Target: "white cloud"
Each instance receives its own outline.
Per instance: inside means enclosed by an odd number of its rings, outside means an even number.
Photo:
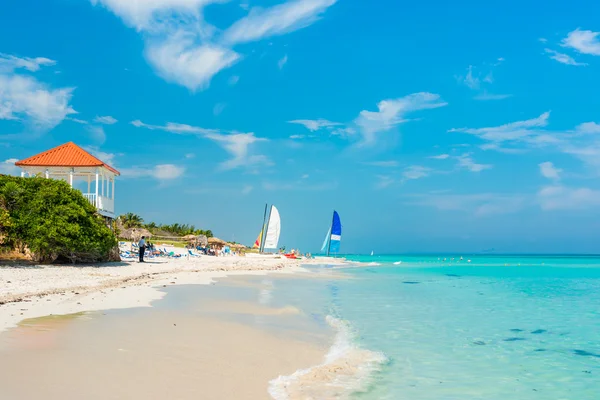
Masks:
[[[207,88],[213,76],[222,70],[234,64],[240,59],[240,55],[230,49],[216,45],[206,44],[198,46],[194,42],[194,37],[184,32],[180,32],[163,41],[151,41],[147,44],[146,57],[158,75],[167,81],[176,83],[194,91]]]
[[[61,123],[68,115],[76,113],[69,103],[72,97],[73,88],[51,89],[45,84],[32,77],[13,74],[0,74],[0,119],[21,120],[37,128],[49,130]]]
[[[580,209],[597,208],[600,204],[600,191],[587,188],[572,188],[558,185],[544,187],[539,191],[537,196],[539,204],[543,210],[569,210]]]
[[[299,135],[295,134],[297,135],[290,135],[289,138],[293,140],[298,140],[303,139],[307,136],[303,135]]]
[[[226,104],[224,103],[217,103],[213,108],[213,115],[217,116],[221,114],[224,110],[226,106]]]
[[[20,172],[20,168],[14,165],[19,160],[15,158],[11,158],[0,162],[0,174],[9,175],[18,175]]]
[[[575,59],[568,55],[563,53],[558,52],[554,50],[547,48],[544,51],[548,54],[550,58],[560,63],[568,65],[579,66],[586,66],[589,64],[585,63],[581,63],[576,61]]]
[[[600,56],[600,32],[595,32],[588,30],[584,30],[576,29],[568,34],[567,38],[562,41],[562,46],[574,49],[583,54],[598,56]]]
[[[281,71],[286,64],[288,60],[288,56],[286,54],[283,58],[278,61],[278,67]]]
[[[441,100],[440,96],[436,94],[422,92],[413,94],[397,99],[384,100],[378,103],[378,111],[371,111],[363,110],[355,120],[355,124],[359,127],[363,135],[363,144],[372,144],[375,140],[377,134],[388,131],[400,124],[407,121],[406,117],[409,113],[421,110],[442,107],[448,104]]]
[[[508,214],[516,212],[523,208],[525,201],[524,196],[508,194],[488,193],[466,194],[431,193],[408,196],[405,197],[413,200],[408,202],[407,204],[434,208],[443,211],[460,211],[472,214],[479,217],[483,217],[491,215]]]
[[[123,154],[118,154],[110,153],[102,151],[99,147],[95,146],[86,146],[88,147],[84,147],[84,149],[99,159],[108,164],[114,167],[116,167],[116,159],[117,155],[121,155]]]
[[[450,158],[450,155],[448,154],[439,154],[441,155],[432,156],[428,157],[432,159],[444,160]]]
[[[224,148],[232,157],[232,158],[222,163],[220,167],[224,170],[228,170],[243,167],[251,167],[261,165],[271,165],[271,163],[265,155],[251,155],[248,148],[255,143],[267,141],[267,139],[262,138],[258,138],[252,133],[237,133],[228,135],[218,134],[212,134],[206,135],[207,138],[216,142]]]
[[[550,162],[544,162],[539,164],[540,172],[545,178],[554,180],[558,180],[560,179],[560,175],[562,172],[562,170],[557,168]]]
[[[209,129],[183,124],[169,122],[163,126],[146,124],[139,120],[135,120],[130,123],[134,126],[140,128],[144,128],[152,130],[160,130],[169,132],[177,134],[187,134],[204,135],[216,133],[219,133],[219,131],[214,129]]]
[[[384,189],[392,185],[395,181],[392,177],[383,175],[378,175],[376,176],[377,180],[374,186],[376,190],[377,189]]]
[[[459,168],[466,169],[472,172],[480,172],[491,168],[494,166],[487,164],[479,164],[475,162],[472,158],[470,153],[466,153],[459,156],[455,157],[457,161]]]
[[[185,172],[185,168],[171,164],[160,164],[152,167],[136,167],[121,169],[121,173],[124,178],[141,178],[150,177],[160,181],[174,180],[182,176]]]
[[[236,75],[232,76],[231,76],[228,81],[228,84],[232,86],[236,85],[239,81],[240,77]]]
[[[97,116],[94,120],[95,122],[103,124],[110,125],[114,124],[118,122],[114,117],[110,116]]]
[[[126,24],[135,28],[139,31],[145,30],[156,31],[168,28],[169,23],[174,23],[168,19],[184,21],[196,21],[200,16],[201,8],[208,4],[222,2],[218,0],[91,0],[93,5],[100,4],[104,6],[118,16],[123,19]]]
[[[85,120],[70,117],[66,117],[65,120],[66,120],[80,124],[87,125],[89,122]]]
[[[195,158],[195,154],[193,153],[187,153],[186,155],[185,153],[185,158],[187,159],[191,159]]]
[[[287,121],[290,123],[303,125],[308,129],[313,132],[325,128],[329,128],[344,125],[340,123],[333,122],[323,119],[318,119],[316,120],[297,120]]]
[[[165,131],[177,134],[190,134],[214,141],[226,150],[232,157],[232,158],[220,164],[221,169],[226,170],[242,167],[255,167],[261,165],[271,165],[272,163],[266,156],[252,153],[250,149],[253,145],[259,142],[266,142],[267,139],[257,137],[252,133],[243,133],[235,132],[223,133],[218,130],[201,128],[189,125],[170,122],[163,126],[146,124],[139,120],[135,120],[130,123],[137,127],[142,128]]]
[[[474,97],[475,100],[485,101],[498,100],[503,100],[512,97],[512,95],[510,94],[494,94],[484,91],[484,92]]]
[[[577,126],[575,131],[584,134],[600,134],[600,124],[593,122],[586,122],[588,123],[583,123]]]
[[[225,43],[235,44],[259,40],[269,37],[291,32],[308,26],[317,21],[322,14],[331,6],[335,4],[337,0],[293,0],[265,9],[253,8],[247,16],[237,21],[228,29],[224,33],[223,39]]]
[[[245,185],[242,190],[242,194],[245,195],[247,195],[253,191],[253,187],[249,185]]]
[[[27,70],[31,72],[36,72],[41,69],[42,66],[52,66],[56,64],[56,61],[43,57],[30,58],[26,57],[19,57],[3,53],[0,53],[0,73],[5,72],[12,72],[17,69],[22,68]]]
[[[99,4],[105,7],[121,18],[125,23],[144,35],[146,43],[145,56],[158,75],[165,80],[185,87],[194,91],[208,88],[211,80],[216,74],[238,62],[243,57],[231,49],[237,44],[264,39],[271,36],[285,34],[308,26],[317,21],[327,8],[336,3],[336,0],[293,0],[267,8],[253,8],[248,15],[234,22],[228,29],[220,30],[204,21],[203,7],[213,3],[226,3],[226,0],[89,0],[95,5]]]
[[[547,126],[550,112],[545,112],[538,117],[533,119],[505,124],[497,127],[479,128],[455,128],[448,131],[451,132],[460,132],[475,135],[487,141],[499,143],[509,141],[516,141],[526,139],[537,135],[535,128],[539,128]]]
[[[374,166],[379,167],[390,168],[397,167],[399,162],[391,160],[389,161],[382,161],[368,162],[364,164]]]
[[[93,126],[88,126],[87,129],[91,136],[93,140],[99,144],[103,144],[106,140],[106,135],[104,130],[102,126],[98,126],[92,125]]]
[[[424,178],[430,175],[432,171],[431,169],[423,166],[414,165],[406,168],[403,172],[402,176],[404,181],[409,180],[415,180],[419,179]]]
[[[467,70],[467,73],[465,77],[458,77],[458,80],[465,85],[471,89],[476,90],[480,89],[480,81],[479,77],[474,76],[473,73],[473,66],[470,65]]]

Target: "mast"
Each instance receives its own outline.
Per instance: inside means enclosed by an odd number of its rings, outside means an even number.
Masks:
[[[332,231],[334,221],[335,211],[334,212],[332,215],[332,219],[330,231],[328,242],[327,257],[331,256],[330,255],[331,240],[331,236],[333,232]]]
[[[263,238],[261,242],[261,249],[263,249],[259,252],[263,253],[264,252],[266,237],[268,233],[268,222],[267,222],[265,227],[262,229],[264,229],[264,233]],[[273,205],[271,205],[271,207],[269,211],[269,216],[267,220],[266,218],[266,221],[270,221],[270,217],[272,212]],[[266,208],[265,210],[265,217],[266,215]]]
[[[267,211],[268,205],[266,202],[265,207],[263,220],[263,224],[261,228],[261,236],[259,247],[259,253],[262,253],[263,251],[263,246],[265,238],[265,227],[267,215]]]

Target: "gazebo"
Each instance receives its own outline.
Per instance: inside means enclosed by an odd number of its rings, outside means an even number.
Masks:
[[[83,193],[84,197],[97,208],[99,214],[111,219],[115,219],[115,178],[121,174],[117,170],[89,153],[74,143],[70,142],[14,163],[21,168],[21,176],[40,176],[49,179],[61,179],[67,181],[72,188],[76,179],[87,181],[87,192]]]

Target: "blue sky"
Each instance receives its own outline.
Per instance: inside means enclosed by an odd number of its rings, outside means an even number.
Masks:
[[[343,252],[479,251],[491,248],[501,252],[600,252],[597,233],[600,229],[600,27],[600,2],[580,1],[567,7],[564,2],[500,1],[418,2],[337,0],[138,0],[21,0],[0,5],[0,172],[16,173],[12,162],[72,140],[122,171],[116,190],[117,213],[134,212],[157,222],[189,222],[230,240],[252,243],[259,231],[265,202],[277,204],[282,218],[281,244],[313,252],[320,247],[334,208],[340,213],[344,227]]]

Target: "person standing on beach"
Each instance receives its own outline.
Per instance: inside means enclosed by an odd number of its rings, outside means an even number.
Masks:
[[[145,240],[145,236],[142,236],[138,244],[139,250],[139,262],[144,262],[144,256],[146,244]]]

